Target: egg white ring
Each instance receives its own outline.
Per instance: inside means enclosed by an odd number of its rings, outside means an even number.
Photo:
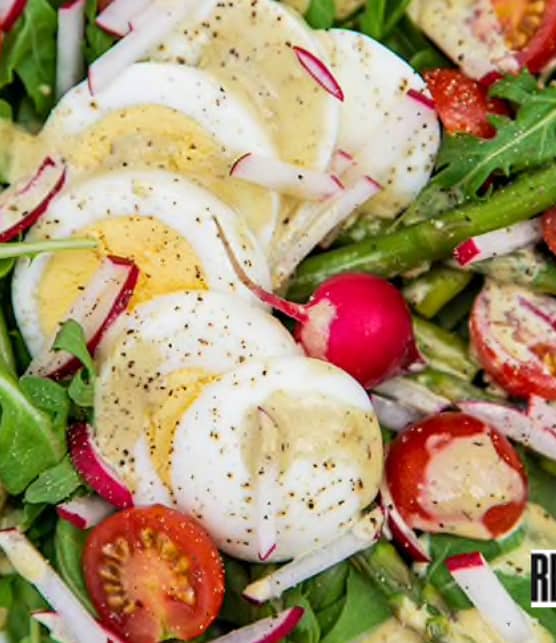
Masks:
[[[112,112],[144,105],[155,105],[170,108],[192,119],[214,138],[223,154],[232,157],[250,151],[269,157],[275,157],[277,153],[273,143],[251,107],[227,90],[209,72],[182,65],[154,62],[144,62],[131,65],[114,82],[92,97],[86,80],[65,95],[51,113],[41,133],[41,138],[46,141],[57,142],[63,155],[64,137],[82,133],[105,118]],[[268,222],[258,234],[263,245],[269,242],[275,228],[281,205],[281,199],[277,193],[269,191],[271,199],[271,209],[267,214]]]
[[[239,281],[218,234],[213,217],[217,217],[234,249],[235,253],[254,281],[270,289],[270,274],[264,254],[251,233],[241,219],[229,208],[212,194],[181,176],[162,171],[136,171],[126,170],[96,175],[89,179],[72,185],[54,200],[45,214],[29,233],[26,240],[61,239],[76,235],[84,228],[105,219],[138,216],[151,216],[182,235],[188,242],[202,265],[208,289],[237,294],[257,305],[259,300]],[[12,298],[17,324],[32,355],[42,351],[47,340],[41,329],[37,294],[43,273],[52,255],[43,254],[33,258],[22,258],[17,262],[12,283]]]
[[[316,394],[371,414],[373,410],[368,395],[360,385],[342,370],[322,361],[301,357],[286,357],[262,361],[253,361],[224,375],[216,382],[208,385],[184,414],[175,435],[171,473],[174,494],[178,508],[197,517],[209,532],[219,548],[231,555],[248,560],[257,560],[256,515],[253,480],[242,457],[242,446],[245,438],[242,423],[246,413],[263,404],[277,390],[298,396]],[[336,448],[328,456],[335,459],[336,467],[333,471],[305,460],[296,460],[281,478],[276,497],[277,549],[271,561],[286,560],[328,542],[348,528],[366,503],[354,489],[354,482],[362,475],[357,467],[343,459]],[[375,452],[372,466],[376,467],[376,484],[378,488],[382,470],[382,452],[380,446]],[[368,503],[376,493],[376,488],[366,490]],[[375,444],[382,444],[377,423]],[[315,506],[310,509],[308,499],[315,499]]]

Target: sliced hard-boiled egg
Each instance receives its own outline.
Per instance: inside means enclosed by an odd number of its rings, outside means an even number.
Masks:
[[[285,357],[248,363],[207,383],[177,421],[171,454],[171,482],[178,507],[196,516],[211,534],[220,548],[231,555],[248,560],[287,560],[333,539],[346,530],[376,495],[382,472],[382,445],[379,427],[367,394],[359,384],[343,371],[325,362],[302,357]]]
[[[268,269],[262,251],[242,220],[222,202],[202,188],[180,176],[158,170],[138,171],[110,171],[71,185],[54,200],[45,214],[29,233],[27,240],[58,239],[79,235],[96,239],[99,245],[93,250],[40,255],[34,258],[21,258],[16,267],[12,287],[13,304],[18,325],[32,354],[39,353],[67,315],[73,303],[98,269],[105,255],[115,255],[132,259],[140,268],[140,277],[131,302],[132,307],[159,295],[187,289],[209,289],[237,294],[250,301],[255,301],[254,296],[242,285],[229,260],[215,222],[216,217],[247,270],[256,282],[269,285]]]
[[[363,34],[348,30],[334,29],[319,33],[319,37],[331,60],[331,69],[343,89],[345,97],[341,112],[338,148],[350,154],[356,162],[342,179],[348,184],[352,177],[367,174],[384,188],[362,208],[367,213],[384,217],[393,217],[410,204],[430,178],[440,141],[440,128],[435,111],[413,97],[417,93],[426,93],[426,83],[409,64],[383,45]]]
[[[280,205],[279,195],[265,189],[229,177],[229,171],[235,159],[247,149],[272,158],[276,153],[272,140],[262,124],[262,120],[248,103],[227,90],[208,72],[181,65],[151,62],[135,64],[125,70],[116,82],[92,96],[86,81],[67,93],[53,111],[38,138],[32,141],[25,139],[19,153],[14,156],[10,178],[14,179],[26,174],[47,154],[63,156],[71,175],[103,169],[146,168],[164,169],[185,175],[210,190],[244,217],[261,242],[266,245],[272,235]]]
[[[192,399],[212,377],[237,367],[249,360],[302,354],[291,335],[275,318],[261,309],[252,307],[239,297],[213,292],[186,291],[156,298],[123,315],[110,331],[97,354],[100,371],[96,387],[95,408],[96,439],[102,454],[113,464],[132,489],[136,503],[166,502],[171,498],[168,471],[176,422]]]
[[[430,38],[455,61],[470,78],[480,79],[492,71],[509,72],[516,72],[520,66],[508,45],[501,25],[491,0],[412,0],[408,9],[409,16]]]
[[[296,165],[323,170],[327,168],[335,145],[339,118],[339,101],[319,86],[300,64],[292,47],[300,47],[322,57],[323,53],[314,35],[299,15],[275,0],[232,0],[228,2],[219,2],[209,18],[197,24],[186,22],[164,43],[151,54],[153,59],[185,63],[209,70],[228,88],[243,95],[250,104],[254,105],[277,144],[281,159]],[[247,139],[243,151],[251,152]]]

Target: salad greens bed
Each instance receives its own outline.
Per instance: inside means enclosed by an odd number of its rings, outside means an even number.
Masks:
[[[492,116],[498,135],[488,141],[465,135],[444,138],[434,178],[413,205],[395,223],[361,219],[337,237],[334,249],[310,257],[302,265],[289,291],[294,299],[304,299],[324,278],[347,269],[367,271],[398,279],[416,315],[415,326],[419,346],[429,363],[429,368],[411,378],[450,400],[497,399],[495,391],[487,390],[468,350],[467,317],[483,275],[497,275],[542,292],[556,294],[556,265],[543,251],[522,251],[476,264],[466,273],[441,263],[430,266],[430,261],[443,260],[459,242],[488,230],[521,221],[556,203],[556,87],[540,88],[532,75],[524,74],[497,83],[491,93],[512,103],[516,117]],[[81,555],[87,534],[56,517],[54,506],[68,497],[90,493],[73,467],[67,453],[66,434],[69,423],[90,417],[96,372],[80,326],[68,321],[58,334],[55,347],[78,357],[83,367],[67,385],[35,377],[20,377],[30,360],[9,308],[8,286],[13,260],[3,259],[1,265],[3,309],[0,313],[0,478],[2,485],[0,528],[19,526],[52,562],[68,585],[93,613],[82,575]],[[299,643],[347,643],[400,612],[409,603],[426,614],[424,636],[433,641],[446,641],[446,624],[452,612],[471,606],[442,563],[445,559],[459,553],[481,551],[488,561],[519,546],[524,537],[524,527],[506,540],[485,542],[445,535],[428,537],[433,561],[424,575],[417,575],[387,540],[311,579],[263,607],[254,607],[240,597],[245,586],[272,568],[226,559],[227,592],[220,619],[201,640],[207,640],[232,626],[241,626],[288,606],[299,605],[306,609],[304,618],[289,640]],[[29,0],[23,17],[5,39],[0,60],[0,117],[16,121],[34,131],[54,105],[56,38],[56,10],[64,0]],[[405,57],[418,71],[451,64],[404,14],[410,0],[368,0],[366,5],[339,25],[366,33]],[[47,606],[35,589],[0,559],[0,608],[9,640],[18,643],[39,643],[51,640],[29,614]],[[522,451],[529,475],[530,498],[556,520],[554,465]],[[499,578],[522,608],[534,616],[556,638],[556,610],[530,608],[529,577],[499,573]],[[113,44],[113,39],[96,26],[97,0],[87,0],[85,58],[89,64]],[[312,0],[305,18],[315,29],[336,25],[334,0]],[[486,193],[482,186],[491,175],[496,179]],[[417,268],[422,272],[409,278],[406,273]],[[393,435],[384,429],[386,441]]]

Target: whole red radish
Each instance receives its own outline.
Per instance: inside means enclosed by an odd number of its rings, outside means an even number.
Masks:
[[[262,301],[296,321],[295,337],[303,347],[308,356],[328,361],[349,373],[366,388],[370,388],[407,368],[420,359],[414,337],[411,316],[407,305],[401,293],[387,281],[379,277],[363,273],[346,273],[333,277],[322,284],[306,305],[293,303],[265,290],[251,280],[238,260],[219,222],[215,219],[219,234],[235,271],[242,282]]]

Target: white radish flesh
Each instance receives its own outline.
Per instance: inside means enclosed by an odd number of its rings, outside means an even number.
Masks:
[[[233,165],[230,171],[230,176],[285,194],[308,200],[320,200],[332,197],[343,190],[342,184],[336,176],[292,165],[275,158],[266,158],[249,152],[237,160]]]
[[[57,52],[56,67],[56,96],[59,98],[72,88],[82,79],[84,71],[84,63],[82,50],[83,46],[85,29],[85,14],[86,0],[74,0],[60,7],[58,12]]]
[[[512,226],[487,233],[471,238],[457,246],[453,253],[459,266],[465,266],[494,257],[508,254],[541,240],[542,234],[540,219],[536,218],[532,220],[518,223]]]
[[[438,413],[450,406],[451,402],[448,399],[433,393],[423,385],[408,379],[401,377],[397,377],[386,381],[375,388],[375,391],[384,396],[390,397],[399,403],[410,407],[423,414],[433,414]]]
[[[51,638],[60,643],[76,643],[75,639],[69,634],[62,618],[55,612],[46,612],[35,612],[31,615],[36,621],[47,628]]]
[[[53,607],[63,620],[68,634],[78,643],[106,643],[110,641],[117,642],[119,639],[107,631],[97,623],[49,564],[22,533],[15,529],[0,531],[0,546],[18,573],[36,588],[49,604]]]
[[[96,20],[97,25],[107,32],[118,37],[123,37],[130,31],[131,25],[131,21],[148,6],[151,0],[113,0],[106,8],[101,11]]]
[[[519,643],[534,642],[536,638],[527,617],[514,601],[483,557],[481,553],[472,553],[455,556],[447,559],[445,564],[453,578],[482,616],[501,637],[506,643]]]
[[[233,631],[221,637],[214,639],[212,643],[278,643],[286,638],[290,633],[294,631],[304,614],[303,608],[299,607],[294,607],[284,611],[273,617],[269,617],[262,619],[244,627]]]
[[[406,427],[422,418],[423,414],[413,408],[406,407],[402,403],[380,395],[372,394],[371,399],[380,424],[394,431],[403,431]]]
[[[76,527],[83,530],[97,525],[114,512],[114,506],[108,503],[98,496],[87,496],[74,499],[61,504],[57,506],[57,513],[60,518],[69,522]]]
[[[383,510],[376,509],[361,518],[345,533],[326,545],[300,556],[269,575],[249,585],[243,592],[244,597],[256,603],[263,603],[271,599],[280,597],[287,589],[291,588],[374,544],[379,539],[384,521]]]
[[[348,152],[344,150],[338,149],[334,154],[332,158],[331,165],[331,170],[334,175],[340,176],[346,172],[349,168],[353,166],[356,162],[353,156]]]

